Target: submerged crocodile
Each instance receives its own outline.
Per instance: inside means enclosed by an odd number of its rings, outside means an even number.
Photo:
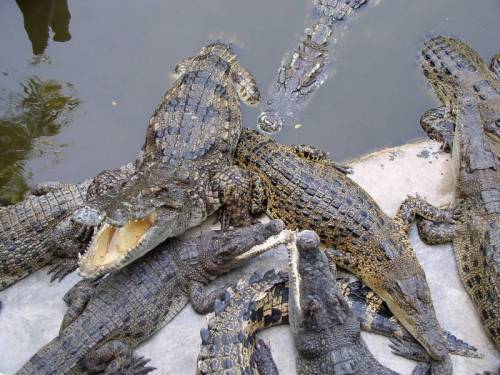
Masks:
[[[438,36],[426,42],[422,50],[421,64],[425,75],[437,94],[443,106],[426,112],[420,122],[431,138],[443,142],[444,150],[452,150],[453,169],[456,180],[454,210],[461,213],[456,223],[447,223],[418,219],[418,229],[423,240],[431,245],[452,242],[460,277],[465,288],[476,306],[487,333],[500,351],[500,314],[499,310],[500,280],[500,73],[500,54],[496,55],[489,68],[476,51],[459,40]]]
[[[174,237],[199,224],[220,207],[226,206],[222,218],[223,226],[250,224],[251,215],[240,203],[240,195],[244,197],[248,190],[246,173],[232,165],[233,154],[241,131],[241,112],[238,97],[251,105],[259,101],[259,94],[254,79],[236,60],[236,56],[228,45],[218,42],[204,47],[198,55],[185,59],[178,64],[175,70],[180,76],[166,93],[150,120],[144,144],[135,165],[135,172],[121,189],[111,194],[104,194],[88,203],[72,216],[75,221],[86,226],[96,228],[89,246],[79,263],[80,274],[85,277],[94,277],[119,269],[145,254],[169,237]]]
[[[208,293],[205,289],[205,284],[283,241],[279,236],[271,237],[280,233],[284,224],[277,219],[266,224],[259,224],[235,230],[207,232],[193,239],[169,239],[155,251],[108,277],[95,280],[85,279],[76,284],[63,298],[69,307],[62,323],[59,336],[40,349],[16,374],[54,375],[72,373],[80,374],[104,371],[105,374],[144,374],[152,370],[144,359],[133,354],[132,350],[175,317],[189,301],[197,312],[204,313],[211,311],[215,298],[222,296],[225,288]]]
[[[311,229],[316,231],[326,246],[333,246],[325,252],[331,261],[355,274],[387,303],[388,307],[401,323],[435,360],[443,360],[449,356],[442,330],[437,320],[425,274],[419,263],[408,239],[409,220],[415,212],[429,218],[438,218],[444,221],[454,220],[449,213],[427,205],[416,204],[415,198],[406,200],[394,219],[389,218],[363,189],[346,176],[335,164],[326,158],[325,153],[310,146],[290,146],[278,144],[267,136],[245,129],[242,133],[235,157],[238,163],[260,177],[260,181],[253,183],[256,191],[252,194],[255,202],[264,205],[269,216],[283,220],[289,229]]]
[[[277,132],[284,126],[290,125],[296,118],[300,110],[305,107],[313,95],[328,78],[328,71],[330,63],[329,58],[331,47],[338,36],[335,30],[348,19],[349,15],[368,2],[368,0],[313,0],[311,12],[311,22],[306,28],[296,48],[284,58],[278,72],[277,76],[268,93],[263,111],[258,117],[258,127],[265,132]]]
[[[89,180],[73,185],[54,182],[38,184],[32,190],[32,194],[20,203],[2,208],[0,208],[0,291],[33,272],[50,264],[49,272],[52,276],[52,280],[61,279],[77,268],[78,253],[84,250],[90,233],[85,229],[71,221],[71,216],[74,210],[83,206],[86,200],[112,190],[118,185],[119,179],[125,179],[132,171],[132,165],[127,165],[103,176],[99,175],[93,180]],[[92,189],[93,183],[99,181],[100,190]]]
[[[396,374],[395,372],[381,365],[374,357],[361,337],[359,322],[342,295],[338,284],[335,279],[335,267],[330,265],[329,261],[324,252],[320,251],[320,240],[317,234],[312,231],[304,231],[297,235],[296,246],[290,246],[289,285],[289,320],[298,355],[297,360],[297,371],[299,375],[334,374]]]

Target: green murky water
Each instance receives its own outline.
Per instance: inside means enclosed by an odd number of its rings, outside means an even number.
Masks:
[[[197,52],[207,40],[219,38],[232,39],[240,48],[240,59],[254,74],[262,92],[266,92],[285,53],[294,46],[304,27],[307,5],[305,1],[271,0],[212,0],[208,1],[124,0],[3,0],[0,4],[0,205],[18,200],[30,184],[46,180],[77,181],[94,175],[103,169],[118,166],[133,159],[142,144],[148,119],[171,80],[170,73],[178,60]],[[314,144],[329,151],[336,160],[351,158],[381,147],[400,144],[423,135],[417,123],[421,113],[437,103],[426,87],[416,62],[416,54],[424,39],[431,33],[443,33],[460,38],[469,43],[488,60],[500,46],[500,0],[376,0],[362,11],[343,33],[334,53],[334,77],[327,81],[299,117],[300,128],[285,128],[276,136],[281,142]],[[244,108],[244,124],[253,128],[260,109]]]

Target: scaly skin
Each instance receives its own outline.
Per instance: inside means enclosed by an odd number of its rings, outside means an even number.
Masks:
[[[360,322],[363,331],[369,332],[389,337],[393,343],[394,353],[411,359],[416,359],[414,355],[408,353],[418,350],[419,354],[419,361],[429,362],[430,360],[425,350],[397,320],[395,316],[390,311],[386,303],[358,279],[352,275],[343,274],[337,280],[341,289],[342,294],[346,300],[349,306]],[[447,341],[447,348],[451,354],[474,358],[481,358],[484,356],[479,353],[476,348],[456,337],[448,331],[444,330],[444,334]]]
[[[296,246],[291,246],[289,254],[289,319],[298,355],[297,360],[297,371],[298,375],[337,374],[397,374],[391,370],[381,365],[372,355],[360,335],[360,323],[341,294],[339,286],[335,278],[335,267],[330,266],[329,261],[324,252],[320,250],[320,238],[312,231],[304,231],[297,234]]]
[[[266,99],[263,112],[258,117],[258,127],[265,132],[278,132],[282,127],[291,125],[296,119],[299,111],[306,106],[313,95],[328,78],[329,57],[332,41],[339,36],[336,29],[348,19],[350,15],[368,2],[368,0],[313,0],[311,12],[311,22],[307,26],[297,45],[293,51],[287,53],[278,71],[277,76],[270,89]]]
[[[265,344],[256,338],[256,333],[262,329],[288,322],[288,276],[286,272],[277,273],[272,269],[262,276],[255,274],[248,280],[243,279],[239,280],[235,288],[228,288],[222,300],[215,303],[215,314],[208,319],[208,329],[201,329],[201,337],[202,341],[197,363],[197,374],[201,375],[244,374],[277,374],[276,366],[271,356],[266,354],[270,351]]]
[[[80,274],[84,277],[93,277],[117,270],[145,254],[166,239],[184,233],[187,229],[200,224],[212,213],[225,205],[222,221],[224,228],[234,225],[246,225],[252,222],[250,213],[241,202],[245,202],[250,180],[246,173],[232,165],[232,159],[241,130],[241,112],[238,97],[251,105],[259,101],[259,94],[254,79],[238,62],[230,47],[222,43],[215,43],[204,47],[198,55],[181,61],[175,69],[180,76],[166,93],[150,120],[144,144],[135,165],[136,171],[126,184],[112,194],[104,194],[76,212],[72,219],[86,226],[97,227],[88,249],[79,262]]]
[[[433,87],[444,107],[427,111],[420,122],[431,138],[443,142],[443,149],[451,149],[455,179],[455,201],[452,208],[458,215],[458,221],[454,224],[418,219],[419,232],[423,240],[430,244],[452,242],[460,277],[465,288],[476,306],[486,331],[500,351],[500,317],[498,297],[500,293],[500,121],[500,54],[493,59],[490,70],[487,65],[474,50],[460,40],[438,36],[426,42],[422,50],[421,64],[425,75]]]
[[[25,200],[17,204],[0,209],[0,291],[22,278],[47,265],[52,265],[48,272],[52,274],[52,280],[61,279],[77,268],[78,253],[84,250],[90,232],[71,222],[70,218],[74,210],[83,206],[86,200],[112,190],[120,180],[126,179],[131,173],[132,165],[127,165],[115,171],[111,171],[103,175],[99,175],[93,180],[87,180],[78,184],[63,184],[56,182],[49,182],[36,185],[32,190],[33,195],[28,196]],[[99,179],[101,190],[92,189],[93,184]]]
[[[177,315],[189,301],[198,313],[210,312],[216,297],[223,295],[225,288],[207,293],[204,286],[208,282],[282,242],[278,235],[283,228],[283,222],[276,220],[266,224],[259,224],[236,230],[207,232],[193,239],[169,239],[154,252],[106,278],[98,280],[82,280],[64,296],[69,308],[63,320],[59,336],[39,350],[17,373],[39,375],[80,374],[102,371],[106,374],[143,374],[152,370],[143,359],[134,355],[132,351],[138,344],[148,338]]]
[[[50,270],[53,274],[53,278],[62,278],[77,267],[77,252],[85,247],[76,238],[77,226],[69,227],[69,217],[76,208],[81,207],[84,203],[90,181],[85,181],[76,185],[62,185],[49,191],[30,196],[20,203],[0,209],[0,291],[48,264],[53,266]]]
[[[198,359],[197,374],[221,374],[225,373],[242,374],[251,369],[257,374],[276,374],[274,361],[269,356],[269,348],[256,338],[256,333],[269,327],[281,324],[288,324],[289,318],[288,297],[289,293],[288,270],[277,272],[271,270],[262,276],[254,273],[249,280],[241,279],[235,288],[228,288],[222,300],[216,302],[216,313],[208,319],[208,329],[202,329],[201,334],[202,342]],[[336,278],[341,292],[349,307],[360,323],[361,330],[390,337],[392,342],[393,353],[407,358],[424,362],[430,362],[428,355],[391,313],[386,304],[375,294],[352,275],[343,273]],[[475,358],[482,358],[475,348],[445,331],[448,348],[452,354]]]
[[[289,229],[310,229],[316,231],[325,245],[334,247],[325,252],[330,260],[355,274],[386,302],[392,312],[409,332],[423,345],[433,359],[441,360],[447,357],[446,342],[434,311],[426,278],[407,237],[408,224],[405,219],[421,209],[407,201],[394,220],[385,215],[372,198],[362,189],[337,168],[333,162],[319,157],[320,152],[311,154],[312,147],[280,145],[264,135],[248,130],[243,130],[235,157],[239,164],[260,177],[260,182],[253,185],[263,187],[262,191],[253,193],[255,199],[266,200],[267,213],[272,217],[282,219]],[[444,215],[440,210],[434,209],[422,213],[428,217],[440,217],[451,220],[448,214]]]

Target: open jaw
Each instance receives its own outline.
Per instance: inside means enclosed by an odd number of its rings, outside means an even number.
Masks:
[[[144,246],[148,241],[153,231],[156,220],[156,214],[153,213],[143,218],[135,220],[131,220],[121,227],[114,226],[108,223],[104,223],[98,228],[91,241],[88,247],[83,254],[79,254],[79,272],[82,277],[96,277],[123,267],[147,252],[149,246]]]

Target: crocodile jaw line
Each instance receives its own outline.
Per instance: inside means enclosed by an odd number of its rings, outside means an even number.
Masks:
[[[292,272],[289,272],[290,282],[290,288],[294,288],[294,303],[298,313],[302,315],[300,287],[301,283],[301,276],[298,269],[299,261],[299,252],[296,246],[295,239],[294,237],[293,240],[289,242],[288,246],[289,254],[289,270]]]
[[[111,271],[117,266],[121,265],[125,260],[144,240],[148,235],[156,220],[156,215],[153,213],[142,219],[130,221],[122,227],[116,227],[106,223],[102,225],[93,237],[89,246],[84,255],[79,257],[80,275],[87,277],[97,276],[104,272]]]
[[[235,257],[235,261],[240,262],[250,259],[255,257],[279,246],[280,245],[288,245],[293,239],[293,232],[289,230],[282,230],[279,234],[269,237],[264,243],[257,245],[253,247],[249,250]]]

